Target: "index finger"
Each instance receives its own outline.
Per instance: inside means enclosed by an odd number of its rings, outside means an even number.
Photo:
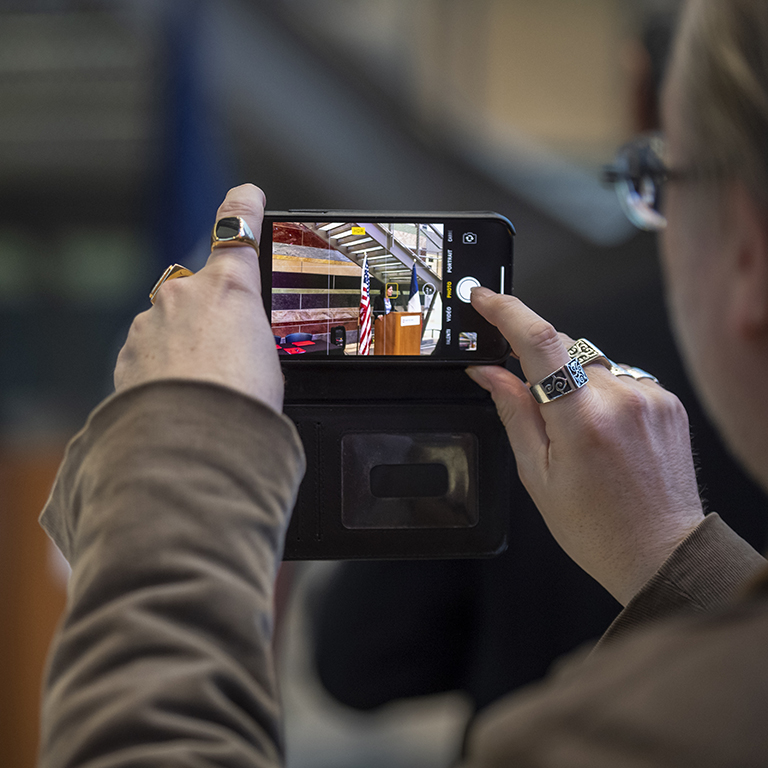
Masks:
[[[570,361],[566,347],[557,331],[552,324],[542,318],[514,296],[497,294],[483,286],[472,289],[471,296],[472,306],[487,320],[499,329],[511,345],[513,353],[519,358],[525,377],[532,383],[540,381]]]

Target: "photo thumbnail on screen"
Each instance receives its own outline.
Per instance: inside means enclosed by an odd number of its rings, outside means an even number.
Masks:
[[[363,222],[309,222],[275,221],[272,226],[272,289],[271,322],[278,354],[309,359],[332,355],[355,356],[429,356],[437,350],[443,329],[444,314],[443,295],[444,227],[443,223]]]

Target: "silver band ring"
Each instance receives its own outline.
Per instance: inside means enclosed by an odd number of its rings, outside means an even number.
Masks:
[[[236,216],[220,218],[214,225],[211,236],[211,249],[223,246],[232,246],[249,245],[254,249],[259,257],[259,248],[252,231],[247,223],[242,217]]]
[[[612,361],[597,347],[585,338],[580,338],[569,347],[567,351],[570,357],[578,360],[584,366],[594,363],[599,363],[603,365],[615,375],[621,375],[622,369]]]
[[[580,362],[576,359],[572,359],[567,363],[537,383],[531,385],[530,390],[537,402],[541,404],[547,403],[569,394],[584,386],[589,380]]]
[[[193,275],[195,273],[184,266],[177,264],[173,264],[166,268],[166,269],[150,291],[149,296],[151,303],[154,304],[156,295],[160,288],[166,281],[174,279]]]
[[[657,384],[659,383],[657,378],[643,369],[633,366],[619,366],[620,371],[614,375],[620,376],[629,376],[636,380],[648,379]]]

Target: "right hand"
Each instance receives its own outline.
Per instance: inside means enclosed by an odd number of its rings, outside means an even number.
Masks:
[[[515,454],[520,477],[553,535],[567,554],[625,605],[703,518],[691,449],[687,415],[679,399],[651,380],[617,376],[598,363],[586,367],[590,381],[585,387],[555,401],[538,405],[525,383],[505,368],[494,366],[469,368],[469,376],[491,393]],[[472,290],[472,306],[507,337],[529,382],[539,381],[569,361],[566,344],[572,343],[516,298],[480,288]]]

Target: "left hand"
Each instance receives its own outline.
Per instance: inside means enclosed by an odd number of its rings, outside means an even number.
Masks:
[[[282,411],[283,382],[271,328],[262,303],[259,264],[256,251],[248,245],[219,247],[213,250],[205,267],[192,276],[168,281],[160,287],[153,307],[137,316],[130,329],[126,343],[120,353],[114,375],[116,392],[150,381],[165,379],[188,379],[214,382],[234,389],[263,402],[278,412]],[[257,187],[247,184],[230,190],[216,215],[216,220],[229,216],[240,216],[247,221],[257,240],[260,236],[265,204],[264,193]]]
[[[515,454],[520,477],[553,535],[569,556],[625,605],[703,518],[691,449],[687,415],[679,399],[652,381],[615,376],[599,363],[587,366],[588,385],[553,402],[538,405],[525,383],[503,367],[493,366],[469,368],[470,377],[491,393]],[[514,296],[498,295],[483,287],[472,290],[472,306],[506,336],[529,381],[539,381],[568,362],[567,339]]]

